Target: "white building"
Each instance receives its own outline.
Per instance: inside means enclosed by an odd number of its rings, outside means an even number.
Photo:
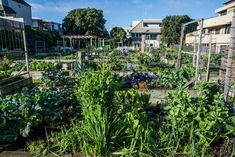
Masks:
[[[39,18],[33,18],[32,21],[32,27],[44,30],[59,31],[61,31],[62,27],[63,26],[59,23],[52,21],[46,20]]]
[[[0,15],[5,16],[12,16],[18,18],[23,18],[26,26],[31,26],[32,24],[32,16],[31,7],[26,1],[22,0],[0,0]]]
[[[144,19],[140,21],[134,21],[132,22],[132,26],[129,32],[132,38],[132,45],[136,48],[140,48],[144,44],[145,49],[147,47],[158,48],[160,47],[161,39],[161,30],[162,20],[160,19]]]

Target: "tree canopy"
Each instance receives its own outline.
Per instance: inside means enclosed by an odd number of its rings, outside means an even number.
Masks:
[[[186,23],[193,20],[187,15],[184,15],[180,16],[168,16],[164,18],[162,24],[163,26],[161,30],[161,34],[163,43],[167,44],[167,46],[172,46],[178,44],[179,44],[180,40],[181,32],[181,28],[182,24]]]
[[[93,35],[101,37],[105,37],[109,34],[108,33],[105,27],[106,20],[104,18],[103,12],[104,11],[93,8],[81,8],[83,9],[77,8],[79,9],[75,9],[69,12],[67,16],[64,18],[63,23],[64,34],[71,35]]]
[[[126,38],[126,32],[123,28],[119,27],[114,27],[110,32],[110,38],[111,36],[113,46],[116,46],[118,42],[123,42]]]

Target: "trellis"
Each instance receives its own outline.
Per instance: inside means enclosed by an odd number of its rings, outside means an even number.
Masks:
[[[204,19],[200,19],[192,21],[191,21],[182,25],[181,31],[180,44],[179,49],[177,62],[176,66],[177,68],[181,68],[182,64],[183,54],[186,54],[193,55],[193,65],[195,65],[196,69],[195,75],[194,79],[187,83],[185,86],[186,87],[188,86],[199,79],[199,63],[201,52],[202,39],[203,31],[203,27]],[[195,24],[196,22],[199,26],[199,36],[198,34],[199,39],[197,51],[196,50],[196,44],[194,44],[194,51],[192,52],[187,52],[183,51],[183,45],[185,34],[186,27],[192,24]]]
[[[14,92],[19,89],[26,86],[30,86],[32,83],[32,79],[29,75],[29,71],[28,56],[26,41],[24,25],[23,19],[22,18],[2,17],[0,15],[0,52],[1,56],[7,56],[12,58],[10,59],[15,59],[15,57],[19,54],[24,54],[25,62],[25,66],[14,76],[0,80],[0,95],[5,95],[9,93]],[[25,76],[26,74],[28,77],[24,79],[18,80],[17,78]]]
[[[229,94],[229,92],[233,84],[234,82],[235,84],[234,78],[235,80],[235,12],[234,10],[233,15],[231,29],[231,33],[229,49],[227,55],[224,56],[225,62],[224,64],[226,69],[225,80],[224,92],[224,96],[225,102],[228,102]],[[233,92],[232,94],[234,94]]]

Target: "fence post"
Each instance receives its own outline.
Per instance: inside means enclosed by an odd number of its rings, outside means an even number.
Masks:
[[[202,18],[199,23],[200,30],[199,31],[199,40],[197,53],[196,68],[196,72],[195,77],[198,77],[199,75],[199,63],[201,51],[202,38],[203,32],[203,24],[204,20]]]
[[[210,64],[211,58],[212,44],[212,33],[210,33],[209,45],[209,49],[208,60],[207,67],[206,80],[208,82],[210,78]]]
[[[234,55],[235,38],[235,12],[233,12],[233,16],[232,21],[231,30],[230,34],[231,33],[229,49],[228,54],[227,63],[225,79],[224,92],[224,96],[225,102],[228,102],[229,89],[231,85],[232,81],[231,82],[232,68],[232,59]]]

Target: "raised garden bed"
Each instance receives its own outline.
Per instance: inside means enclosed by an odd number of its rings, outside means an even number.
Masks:
[[[5,95],[13,93],[25,87],[28,87],[32,85],[32,77],[27,77],[23,76],[27,74],[25,74],[21,74],[23,75],[16,76],[2,80],[0,83],[0,96],[5,96]]]

